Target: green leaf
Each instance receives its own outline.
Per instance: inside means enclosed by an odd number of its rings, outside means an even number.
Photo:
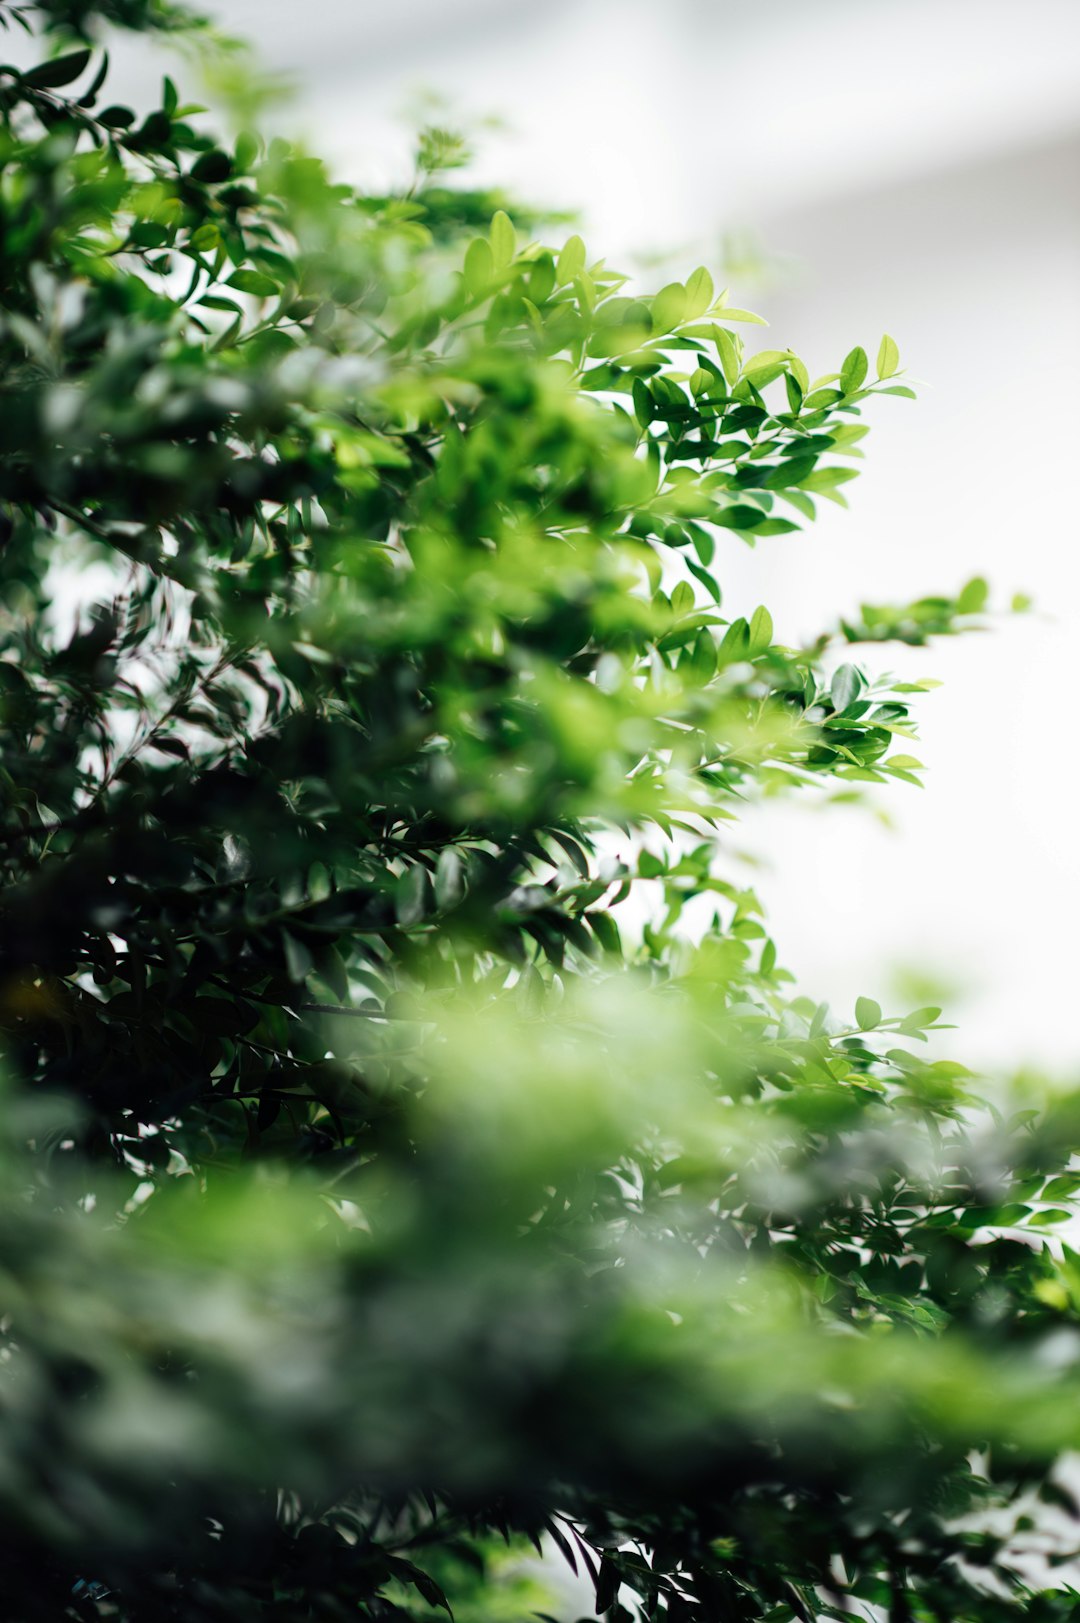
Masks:
[[[426,915],[430,883],[427,871],[417,862],[403,874],[396,885],[395,908],[397,922],[404,928],[408,928],[420,922]]]
[[[763,470],[762,484],[769,490],[778,489],[783,490],[800,484],[812,474],[816,464],[813,456],[802,458],[796,455],[785,458],[770,471]]]
[[[191,175],[194,180],[206,184],[217,184],[229,178],[232,173],[232,161],[226,153],[218,150],[212,150],[201,155],[192,166]]]
[[[239,269],[228,278],[225,285],[260,298],[272,297],[279,294],[281,288],[272,278],[262,273],[247,269]]]
[[[622,957],[622,944],[619,930],[616,922],[608,912],[599,910],[586,912],[583,916],[593,931],[604,953],[617,957]]]
[[[1039,1199],[1052,1201],[1071,1198],[1080,1192],[1080,1173],[1069,1173],[1054,1177],[1046,1185],[1041,1192]]]
[[[681,581],[676,584],[671,594],[670,602],[673,615],[677,618],[682,618],[695,612],[696,608],[696,600],[692,589],[687,582]]]
[[[568,238],[557,258],[555,268],[555,277],[556,285],[563,286],[571,282],[584,270],[586,254],[585,244],[580,236],[575,234]]]
[[[608,1611],[613,1607],[619,1592],[621,1580],[617,1566],[606,1550],[602,1555],[600,1565],[595,1580],[595,1609],[598,1614]]]
[[[963,587],[956,600],[956,611],[961,614],[978,614],[985,608],[989,593],[988,583],[981,577],[973,577]]]
[[[840,666],[834,674],[830,686],[830,697],[834,708],[838,713],[846,710],[857,698],[863,687],[863,680],[857,669],[849,663]]]
[[[773,622],[769,610],[764,606],[759,606],[752,615],[749,624],[749,637],[751,650],[760,650],[766,648],[771,644],[773,633]]]
[[[501,269],[510,264],[514,258],[516,250],[516,236],[513,225],[507,213],[501,209],[496,211],[492,218],[489,235],[490,244],[495,268]]]
[[[694,640],[684,652],[679,662],[679,670],[686,673],[692,680],[702,683],[708,682],[716,672],[717,664],[717,651],[716,644],[707,630],[703,628],[697,634]]]
[[[314,959],[308,947],[298,936],[287,930],[282,930],[281,937],[287,972],[290,980],[298,984],[304,982],[314,969]]]
[[[898,347],[893,339],[887,334],[882,338],[877,357],[876,369],[878,378],[882,379],[894,375],[898,368],[899,362],[899,354]]]
[[[686,288],[680,282],[671,282],[664,287],[653,297],[651,309],[654,335],[669,333],[688,318],[688,297]]]
[[[645,383],[639,378],[634,378],[632,386],[632,397],[635,416],[639,425],[643,430],[648,428],[654,417],[655,411],[653,396]]]
[[[808,372],[803,362],[793,352],[787,351],[787,358],[790,375],[798,385],[802,397],[809,391],[810,383]]]
[[[729,387],[733,387],[738,380],[740,373],[740,357],[734,340],[722,327],[715,327],[714,338],[723,372]]]
[[[495,271],[495,262],[491,246],[486,238],[474,238],[470,243],[464,256],[463,274],[467,289],[473,296],[482,296],[488,291],[493,280]]]
[[[856,1021],[860,1030],[870,1030],[875,1028],[880,1024],[882,1017],[882,1010],[880,1006],[875,1000],[865,997],[860,997],[856,999],[855,1009]]]
[[[807,410],[814,411],[821,410],[836,403],[842,396],[841,391],[827,387],[815,387],[805,396],[804,406]]]
[[[769,324],[762,317],[745,309],[728,307],[724,307],[717,312],[717,320],[723,323],[732,322],[763,325]]]
[[[89,48],[81,48],[45,61],[21,75],[22,83],[29,87],[43,89],[58,89],[71,83],[83,73],[90,60],[92,53]]]
[[[317,960],[317,971],[336,997],[344,1004],[348,999],[350,990],[347,969],[343,958],[334,946],[330,946],[319,952]]]
[[[743,377],[759,391],[787,371],[787,356],[781,352],[765,351],[751,357],[743,364]]]
[[[77,105],[82,108],[89,108],[93,106],[108,74],[110,64],[109,53],[105,49],[93,78],[82,95],[78,98]]]
[[[731,663],[744,657],[749,648],[749,626],[745,618],[739,617],[729,625],[721,641],[718,651],[718,662],[722,664]]]
[[[758,508],[745,504],[735,504],[715,514],[711,521],[719,526],[736,530],[753,530],[766,521],[767,515]]]
[[[715,579],[709,571],[688,557],[685,561],[687,569],[703,586],[717,606],[721,603],[721,591]]]
[[[942,1012],[941,1008],[936,1006],[927,1006],[918,1009],[905,1016],[901,1023],[901,1029],[909,1032],[921,1030],[934,1024],[939,1018]]]
[[[712,277],[706,267],[699,267],[692,272],[685,285],[685,294],[686,302],[684,320],[692,320],[703,314],[712,302],[714,295],[714,285]]]
[[[829,1015],[829,1006],[827,1002],[821,1002],[815,1007],[809,1027],[809,1035],[812,1039],[822,1034],[825,1030]]]
[[[818,468],[800,482],[800,486],[804,491],[820,494],[844,506],[844,499],[838,492],[838,487],[858,477],[858,469],[830,466],[823,468]]]
[[[440,853],[436,865],[434,888],[436,903],[441,910],[446,911],[457,906],[464,897],[465,891],[464,865],[460,854],[454,846],[446,846]]]
[[[248,174],[259,157],[260,149],[260,143],[258,137],[250,131],[241,131],[236,140],[234,152],[234,165],[239,174]]]
[[[924,770],[924,764],[917,758],[908,754],[899,753],[889,755],[886,764],[891,767],[901,768],[908,771],[917,770]]]
[[[845,395],[857,391],[867,376],[868,368],[868,361],[865,351],[860,347],[856,347],[846,357],[841,368],[840,377],[840,388]]]
[[[556,282],[555,264],[551,254],[544,252],[533,262],[527,278],[528,295],[535,305],[540,306],[546,303],[555,288]]]

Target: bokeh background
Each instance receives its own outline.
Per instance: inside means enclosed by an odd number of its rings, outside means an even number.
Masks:
[[[754,552],[730,539],[727,604],[736,614],[767,600],[782,638],[797,642],[856,604],[954,590],[974,573],[987,576],[999,605],[1026,591],[1036,609],[930,651],[885,651],[889,667],[945,683],[919,704],[927,790],[895,785],[872,796],[885,819],[839,806],[812,812],[806,799],[753,813],[732,842],[763,865],[757,875],[785,961],[808,992],[842,1006],[863,992],[883,1001],[942,1001],[962,1026],[952,1050],[994,1068],[1028,1062],[1074,1073],[1080,1060],[1077,922],[1080,917],[1080,575],[1074,470],[1080,457],[1080,5],[1070,0],[584,0],[213,0],[224,27],[255,42],[263,67],[295,88],[267,117],[306,136],[347,179],[385,184],[408,176],[408,109],[433,92],[445,102],[436,118],[478,127],[479,174],[537,203],[578,210],[591,252],[663,280],[703,261],[724,270],[738,302],[762,309],[772,324],[762,342],[801,353],[813,373],[834,370],[856,342],[874,355],[882,331],[893,334],[921,398],[875,402],[865,475],[850,489],[850,512],[828,507],[807,534],[771,539]],[[148,64],[134,49],[118,61],[118,86],[137,96]]]

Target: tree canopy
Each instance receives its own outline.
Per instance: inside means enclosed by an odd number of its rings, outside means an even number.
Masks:
[[[704,269],[645,294],[573,236],[545,247],[550,222],[454,175],[465,155],[452,132],[424,130],[410,189],[378,196],[339,184],[306,152],[246,130],[226,141],[168,77],[149,108],[109,103],[106,26],[173,32],[197,25],[162,0],[46,0],[0,6],[0,21],[41,41],[37,66],[0,68],[0,276],[0,1024],[4,1061],[0,1246],[0,1476],[7,1617],[153,1620],[521,1617],[545,1611],[541,1582],[498,1556],[534,1543],[586,1573],[612,1622],[809,1623],[811,1619],[1066,1619],[1076,1597],[1025,1568],[1024,1539],[1072,1501],[1058,1461],[1080,1442],[1080,1257],[1052,1234],[1074,1209],[1078,1098],[1017,1096],[932,1055],[940,1009],[832,1011],[797,994],[731,847],[729,823],[758,798],[919,783],[910,711],[924,685],[878,672],[879,647],[960,630],[986,608],[986,583],[904,605],[846,605],[807,647],[778,643],[768,607],[724,602],[728,549],[801,528],[854,477],[873,398],[908,394],[891,337],[816,379],[792,352],[743,345],[756,322]]]

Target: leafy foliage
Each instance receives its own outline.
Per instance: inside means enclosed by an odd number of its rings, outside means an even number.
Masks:
[[[844,1020],[792,993],[754,895],[729,864],[723,828],[755,796],[917,780],[907,684],[851,662],[859,645],[945,634],[985,608],[986,586],[846,616],[806,648],[780,644],[767,607],[731,614],[721,594],[724,547],[796,530],[855,475],[871,395],[908,394],[891,337],[816,380],[792,352],[743,347],[751,323],[703,269],[644,296],[572,236],[553,251],[503,198],[446,184],[463,154],[446,132],[427,131],[407,196],[357,195],[299,150],[246,133],[223,145],[167,79],[149,114],[108,104],[98,26],[180,27],[171,7],[88,3],[3,8],[56,45],[34,69],[0,69],[2,221],[0,1018],[8,1072],[0,1260],[5,1305],[0,1500],[19,1555],[6,1570],[9,1617],[171,1619],[514,1615],[540,1604],[529,1579],[492,1579],[493,1540],[545,1542],[594,1581],[597,1609],[615,1620],[848,1617],[862,1602],[900,1619],[1067,1613],[1066,1594],[1028,1595],[1015,1566],[1033,1492],[1061,1500],[1054,1460],[1077,1436],[1075,1359],[1080,1257],[1041,1236],[1070,1213],[1076,1101],[999,1110],[973,1096],[964,1067],[919,1054],[940,1010],[888,1014],[869,996]]]

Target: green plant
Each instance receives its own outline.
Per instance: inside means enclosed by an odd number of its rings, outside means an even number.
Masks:
[[[447,135],[428,131],[407,196],[359,196],[284,142],[216,141],[169,81],[147,116],[105,101],[98,25],[182,28],[182,14],[144,0],[0,7],[56,43],[37,68],[0,70],[2,253],[0,1014],[8,1074],[0,1251],[5,1347],[0,1433],[8,1617],[158,1619],[395,1617],[455,1606],[489,1618],[537,1599],[485,1586],[494,1539],[535,1541],[585,1568],[612,1619],[845,1619],[865,1601],[898,1619],[1068,1613],[1068,1594],[1028,1595],[1012,1567],[1033,1492],[1061,1500],[1053,1462],[1077,1438],[1075,1360],[1080,1258],[1038,1237],[1069,1212],[1076,1101],[1001,1110],[973,1095],[963,1066],[919,1056],[939,1009],[888,1015],[866,997],[846,1021],[792,993],[754,895],[728,865],[724,826],[757,795],[919,779],[907,747],[914,690],[854,663],[856,645],[945,634],[985,607],[986,586],[846,617],[805,649],[778,644],[767,608],[731,615],[720,592],[724,547],[794,529],[853,477],[870,396],[907,393],[891,338],[815,382],[791,352],[743,350],[746,322],[705,271],[640,296],[572,235],[556,253],[536,240],[544,222],[442,178],[462,155]],[[714,911],[694,942],[682,914],[703,897]]]

